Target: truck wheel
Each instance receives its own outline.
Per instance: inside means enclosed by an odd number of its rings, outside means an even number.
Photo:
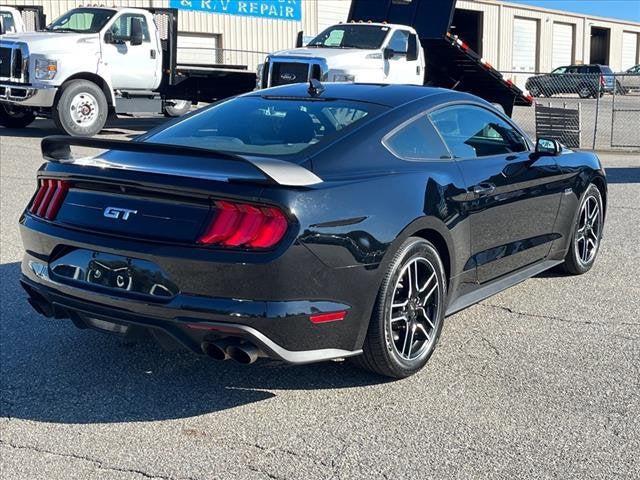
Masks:
[[[189,112],[191,108],[191,102],[187,100],[170,100],[165,103],[163,108],[163,112],[166,117],[179,117]]]
[[[31,124],[35,119],[36,117],[32,110],[22,107],[17,106],[0,104],[0,125],[7,128],[24,128]]]
[[[108,105],[103,91],[94,83],[84,80],[72,80],[63,90],[57,104],[53,110],[53,118],[57,127],[71,136],[92,136],[100,132],[105,125],[108,115]]]
[[[529,88],[529,93],[534,97],[540,97],[544,96],[543,93],[542,89],[537,85],[531,85]]]

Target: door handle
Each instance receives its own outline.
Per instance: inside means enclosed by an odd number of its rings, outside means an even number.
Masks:
[[[489,183],[483,183],[473,186],[473,193],[477,196],[485,196],[490,195],[494,191],[496,187],[493,184]]]
[[[155,49],[151,49],[150,52],[150,58],[152,59],[156,59],[156,51]]]

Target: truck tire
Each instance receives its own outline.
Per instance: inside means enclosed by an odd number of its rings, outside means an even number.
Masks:
[[[6,128],[12,128],[17,129],[26,127],[34,121],[36,117],[32,110],[24,107],[0,104],[0,125]]]
[[[191,108],[191,102],[187,100],[170,100],[165,103],[163,108],[163,112],[166,117],[179,117],[189,112]]]
[[[53,119],[58,128],[71,136],[93,136],[100,132],[106,123],[108,116],[108,106],[106,98],[101,88],[92,82],[85,80],[73,80],[64,87],[56,105],[53,109]]]

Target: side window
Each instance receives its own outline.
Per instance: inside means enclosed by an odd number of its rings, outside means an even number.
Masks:
[[[0,12],[0,21],[4,28],[4,33],[16,33],[16,29],[14,20],[13,15],[8,12]]]
[[[408,50],[409,32],[400,30],[397,30],[392,36],[388,44],[388,48],[392,49],[395,53],[406,54]]]
[[[455,157],[460,158],[471,158],[505,154],[524,151],[528,149],[526,141],[514,127],[494,113],[484,108],[470,105],[458,105],[437,110],[429,115],[434,125]]]
[[[396,156],[405,160],[412,161],[420,161],[424,160],[450,158],[450,154],[433,128],[428,121],[426,115],[414,120],[383,140],[384,145]]]
[[[148,42],[150,41],[150,35],[148,25],[145,17],[141,15],[131,14],[124,14],[117,18],[111,27],[111,31],[115,40],[124,41],[129,41],[131,37],[131,24],[133,18],[139,19],[141,23],[143,34],[143,41]]]

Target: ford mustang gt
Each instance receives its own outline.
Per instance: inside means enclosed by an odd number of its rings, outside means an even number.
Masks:
[[[594,264],[602,236],[607,200],[606,175],[595,153],[571,151],[549,138],[532,142],[522,130],[493,106],[469,94],[420,86],[323,84],[312,82],[253,92],[212,105],[153,130],[131,142],[50,136],[41,142],[45,162],[38,172],[37,187],[19,222],[25,250],[21,281],[35,310],[48,317],[71,319],[75,325],[127,336],[148,331],[163,344],[178,344],[216,359],[252,363],[261,356],[298,364],[350,357],[361,366],[388,377],[403,378],[421,370],[433,352],[447,316],[556,265],[570,274],[585,274]]]

